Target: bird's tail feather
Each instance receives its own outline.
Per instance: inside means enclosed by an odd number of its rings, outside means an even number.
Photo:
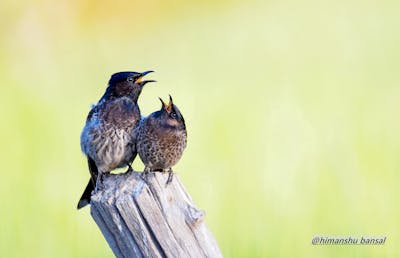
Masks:
[[[89,204],[91,200],[91,196],[92,192],[95,188],[97,178],[98,174],[98,170],[94,160],[89,157],[88,158],[88,164],[90,175],[91,173],[91,178],[88,183],[78,203],[77,208],[78,209],[80,209],[84,207]]]
[[[80,209],[84,207],[90,203],[91,199],[91,194],[94,189],[94,187],[91,180],[90,179],[78,203],[77,208],[78,209]]]

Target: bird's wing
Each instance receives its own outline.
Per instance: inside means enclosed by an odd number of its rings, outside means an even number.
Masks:
[[[87,122],[91,119],[94,114],[98,112],[99,108],[99,105],[94,105],[88,114],[86,121]]]

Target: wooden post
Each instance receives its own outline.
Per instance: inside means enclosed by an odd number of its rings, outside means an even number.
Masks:
[[[104,177],[104,189],[92,195],[91,204],[91,214],[114,253],[116,257],[185,257],[223,257],[214,238],[204,222],[205,212],[197,209],[194,205],[192,200],[176,174],[170,184],[166,185],[168,173],[150,173],[145,182],[141,177],[141,173],[132,172],[124,174],[111,174]]]

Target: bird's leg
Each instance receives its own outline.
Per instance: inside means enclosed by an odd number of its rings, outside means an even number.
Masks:
[[[105,172],[103,172],[99,171],[96,181],[95,193],[96,192],[100,190],[103,190],[105,188],[104,181],[104,177],[105,175],[109,175],[110,173],[109,171]]]
[[[150,168],[146,166],[145,166],[144,170],[141,175],[141,178],[145,181],[147,182],[147,177],[150,171]]]
[[[168,180],[167,178],[166,185],[167,185],[172,182],[173,178],[173,173],[174,175],[172,168],[169,168],[167,172],[169,173],[168,176]]]
[[[128,170],[124,173],[128,173],[133,171],[132,166],[132,164],[130,163],[128,163]]]
[[[99,171],[97,177],[96,181],[95,192],[98,192],[102,187],[103,181],[103,177],[102,179],[103,175],[102,172]]]

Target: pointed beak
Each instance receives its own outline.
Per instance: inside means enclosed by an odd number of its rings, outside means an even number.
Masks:
[[[151,70],[149,71],[142,72],[138,78],[135,82],[136,83],[141,84],[139,85],[143,86],[148,83],[151,82],[157,82],[154,80],[143,80],[143,77],[148,74],[153,72],[155,72]]]
[[[141,77],[142,77],[150,73],[151,73],[155,72],[151,70],[147,71],[141,73]]]
[[[155,80],[143,80],[145,81],[141,81],[139,84],[142,86],[143,86],[148,83],[153,82],[158,82]]]

